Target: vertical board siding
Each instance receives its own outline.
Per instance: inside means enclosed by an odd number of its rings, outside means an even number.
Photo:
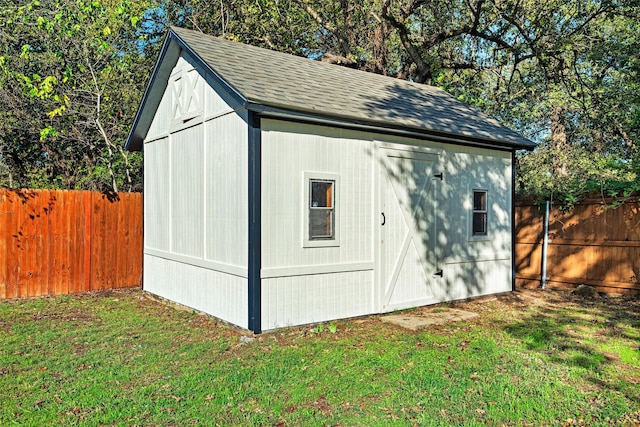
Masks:
[[[161,103],[150,128],[156,132],[146,138],[144,147],[145,177],[145,239],[144,246],[145,290],[183,305],[203,311],[235,324],[247,327],[248,303],[246,271],[248,250],[247,131],[246,111],[234,111],[207,83],[207,76],[196,75],[190,56],[184,53],[175,66]],[[190,83],[184,86],[185,77]]]
[[[113,196],[83,191],[16,190],[0,189],[0,257],[5,260],[0,271],[0,298],[17,298],[67,294],[96,290],[139,286],[142,280],[142,193],[122,193]]]
[[[171,252],[197,258],[202,258],[204,254],[204,226],[204,182],[203,177],[204,155],[203,125],[198,125],[173,134],[170,139],[171,153],[170,167],[171,173],[170,207],[171,217]]]
[[[446,146],[442,164],[440,168],[445,175],[441,185],[436,185],[440,190],[438,197],[439,226],[441,238],[447,243],[438,247],[440,260],[448,262],[459,261],[464,263],[490,259],[501,259],[511,254],[511,160],[510,153],[473,147],[459,146]],[[487,190],[488,206],[487,236],[483,238],[472,238],[471,220],[473,203],[472,198],[473,190]]]
[[[171,115],[171,97],[165,92],[156,111],[155,116],[158,120],[154,120],[150,126],[149,130],[146,137],[147,141],[164,137],[167,135],[172,118]]]
[[[358,140],[359,132],[309,125],[263,120],[262,155],[262,268],[273,268],[367,262],[373,262],[373,240],[372,217],[374,212],[373,201],[372,174],[374,162],[372,155],[366,151],[371,149],[371,141]],[[339,246],[329,247],[306,248],[302,246],[304,232],[302,219],[305,214],[306,201],[302,201],[304,194],[304,172],[339,175],[336,206],[340,216],[338,223],[340,240]]]
[[[640,230],[638,226],[640,219],[640,203],[636,200],[629,200],[616,208],[608,206],[613,201],[593,200],[586,200],[567,212],[552,206],[549,221],[549,240],[547,262],[547,285],[553,287],[574,287],[581,284],[590,285],[601,291],[617,293],[640,293]],[[544,209],[532,203],[519,202],[516,209],[516,253],[517,285],[522,286],[538,286],[541,282],[542,247],[544,223]]]
[[[150,248],[162,251],[169,251],[170,245],[170,201],[171,181],[169,137],[144,145],[144,216],[145,225],[144,238],[145,248]]]
[[[379,205],[387,211],[387,219],[402,216],[401,204],[409,204],[411,212],[421,207],[413,205],[414,201],[402,194],[401,188],[419,188],[422,175],[414,175],[411,164],[384,172],[387,154],[400,155],[401,151],[427,153],[435,156],[427,204],[433,204],[434,211],[422,228],[423,242],[415,241],[407,249],[407,257],[401,265],[400,258],[389,255],[401,250],[407,230],[401,222],[387,221],[386,229],[379,232],[380,240],[390,248],[387,255],[379,258],[381,292],[392,292],[388,309],[400,308],[508,291],[512,289],[511,192],[511,170],[512,162],[510,153],[490,149],[452,145],[406,138],[380,135],[375,137],[380,143],[380,196]],[[486,236],[472,236],[472,195],[474,189],[486,190],[488,195],[488,220]],[[395,288],[386,289],[387,271],[399,274]],[[419,256],[426,249],[424,268],[417,268]],[[395,200],[401,205],[384,205],[384,200]],[[432,274],[442,269],[442,278]],[[432,296],[424,288],[428,283]],[[442,172],[443,179],[435,177]]]
[[[450,301],[479,296],[506,292],[511,291],[512,285],[512,278],[511,259],[494,259],[485,261],[463,262],[447,264],[444,270],[444,281],[452,284],[445,287],[446,292],[438,297],[440,301]],[[474,277],[479,277],[483,280],[473,280]],[[460,278],[467,278],[464,282]]]
[[[266,330],[282,327],[374,313],[373,301],[374,287],[374,249],[373,228],[374,202],[372,141],[362,140],[360,132],[309,125],[262,120],[262,212],[262,297],[261,302],[262,328]],[[304,247],[303,216],[307,214],[305,196],[305,171],[311,177],[313,173],[337,175],[339,180],[336,190],[337,200],[339,245],[328,247]],[[362,270],[337,272],[331,270],[338,265],[362,265]],[[266,277],[265,272],[282,269],[276,277]],[[309,274],[313,267],[326,270],[324,274]]]
[[[201,267],[145,254],[144,258],[145,272],[145,290],[161,297],[212,315],[242,327],[248,328],[247,279]]]
[[[405,307],[511,290],[512,285],[511,254],[511,154],[500,151],[450,145],[400,137],[303,124],[263,120],[262,224],[263,324],[264,329],[384,311],[380,296],[387,293],[377,272],[382,264],[394,265],[398,255],[376,256],[379,251],[380,199],[376,175],[383,166],[384,148],[431,153],[437,158],[433,173],[444,172],[444,180],[434,180],[432,196],[435,200],[435,224],[437,243],[433,251],[437,268],[445,270],[443,279],[432,279],[433,272],[413,270],[400,279],[408,285],[393,293],[390,303]],[[304,176],[314,173],[339,175],[338,200],[340,240],[337,246],[308,248],[303,245],[302,217],[307,214],[304,196]],[[474,238],[471,234],[472,189],[487,189],[491,198],[488,208],[491,220],[488,237]],[[404,235],[391,233],[388,241],[400,251]],[[398,178],[405,186],[419,185],[412,176]],[[404,261],[414,267],[418,259],[417,255]],[[432,285],[433,295],[423,290],[426,282]],[[424,249],[413,246],[409,250],[417,253]],[[385,214],[402,216],[399,211]],[[345,270],[331,270],[345,265]]]
[[[248,248],[248,150],[247,146],[248,132],[248,125],[237,114],[230,114],[205,122],[205,140],[204,151],[205,167],[204,178],[205,218],[205,225],[204,259],[230,265],[247,266]]]
[[[333,274],[324,274],[266,279],[262,280],[262,324],[263,330],[267,330],[296,325],[312,323],[369,314],[373,313],[373,289],[371,285],[373,281],[373,271],[354,272]]]

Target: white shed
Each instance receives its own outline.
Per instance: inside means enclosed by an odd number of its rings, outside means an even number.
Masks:
[[[512,290],[514,285],[514,150],[533,148],[531,142],[437,88],[341,67],[220,39],[174,27],[169,31],[127,140],[128,150],[144,150],[144,288],[149,292],[212,315],[257,333],[263,330],[370,314]]]

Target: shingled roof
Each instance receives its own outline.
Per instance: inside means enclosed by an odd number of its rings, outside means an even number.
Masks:
[[[352,125],[377,130],[415,133],[430,137],[511,150],[533,148],[533,143],[495,120],[459,101],[439,88],[356,70],[230,41],[189,30],[171,27],[134,122],[126,146],[131,150],[140,150],[167,83],[169,75],[182,51],[186,51],[221,80],[226,89],[243,107],[265,115],[291,116],[295,118],[344,126]]]

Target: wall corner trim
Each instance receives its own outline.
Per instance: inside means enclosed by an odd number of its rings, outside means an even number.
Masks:
[[[512,150],[511,157],[511,285],[512,291],[516,291],[516,276],[517,272],[516,255],[516,235],[517,231],[516,224],[516,174],[517,170],[516,165],[516,152]]]
[[[248,253],[248,329],[257,334],[261,333],[261,232],[261,129],[260,118],[257,113],[249,111],[248,130]]]

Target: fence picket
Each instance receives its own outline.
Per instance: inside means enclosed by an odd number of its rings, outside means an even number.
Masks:
[[[142,194],[134,193],[118,198],[107,197],[103,194],[84,191],[13,190],[0,188],[0,256],[5,261],[0,268],[0,299],[67,294],[92,290],[140,286],[142,273]],[[121,260],[132,260],[132,270],[129,275],[119,264]]]
[[[66,294],[101,289],[136,287],[142,285],[143,231],[143,198],[141,193],[123,193],[114,198],[101,193],[81,191],[15,190],[0,189],[0,258],[5,261],[0,267],[0,299]],[[617,208],[607,208],[600,199],[579,203],[572,212],[565,213],[553,207],[550,217],[550,235],[547,283],[552,287],[573,287],[580,284],[591,285],[604,292],[640,293],[640,201],[628,201]],[[516,281],[518,286],[535,286],[540,283],[543,212],[533,203],[519,202],[516,207]]]
[[[8,250],[7,239],[0,239],[0,259],[5,261],[0,264],[0,299],[7,298],[7,281],[9,269],[9,254]],[[0,193],[0,229],[4,233],[10,229],[9,224],[10,211],[8,203],[8,195]]]
[[[552,208],[549,227],[549,256],[547,266],[547,282],[551,287],[570,288],[583,284],[592,286],[600,291],[616,293],[640,293],[640,261],[638,257],[640,244],[640,201],[631,199],[616,208],[606,206],[613,201],[599,200],[585,200],[578,204],[570,212],[564,212],[557,208]],[[516,283],[520,286],[537,286],[541,279],[540,249],[542,245],[543,213],[534,203],[519,202],[516,207]]]

